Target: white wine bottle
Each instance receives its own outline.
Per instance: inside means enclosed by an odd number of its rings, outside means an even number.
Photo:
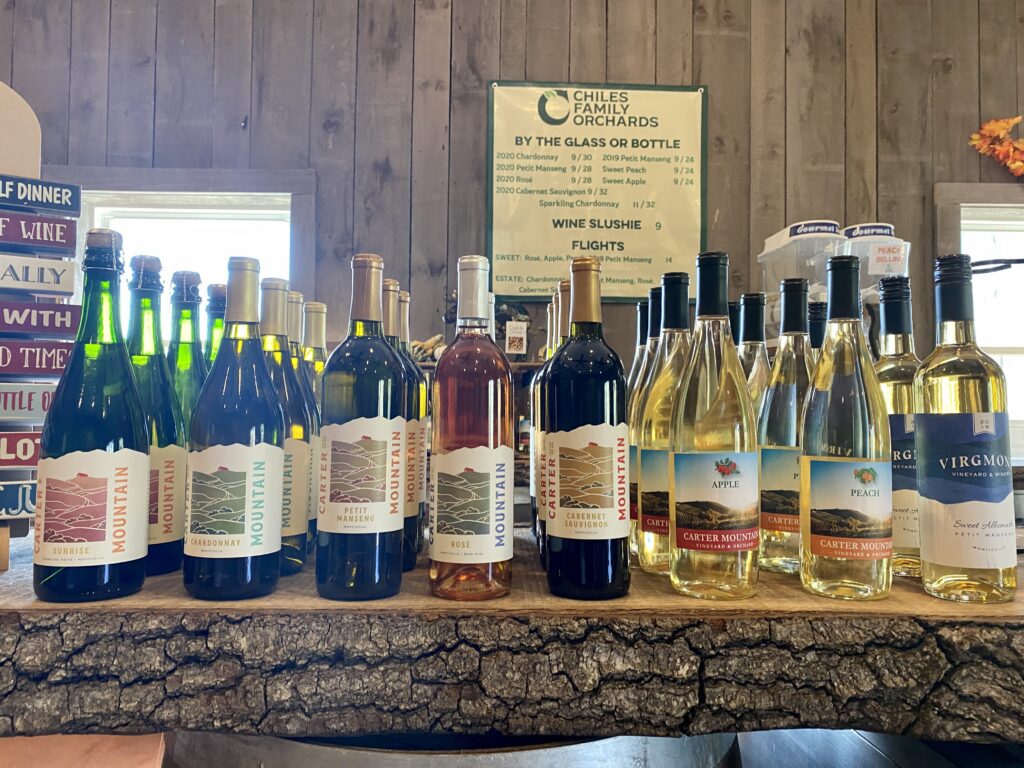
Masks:
[[[691,597],[717,599],[750,597],[755,593],[758,575],[757,552],[759,542],[756,421],[746,382],[731,333],[728,312],[728,255],[721,252],[701,253],[697,259],[697,315],[691,351],[680,385],[680,393],[673,416],[674,483],[670,505],[671,579],[674,589]]]
[[[1016,590],[1016,554],[1006,382],[998,363],[979,349],[975,340],[970,256],[956,253],[935,259],[935,299],[938,342],[934,351],[924,360],[914,380],[915,432],[920,509],[921,575],[925,591],[936,597],[965,602],[998,602],[1012,599]]]
[[[893,495],[893,573],[899,576],[920,577],[919,503],[917,489],[917,468],[914,429],[913,381],[920,364],[914,350],[912,323],[910,282],[906,276],[891,276],[879,280],[880,308],[880,336],[881,356],[875,365],[889,416],[892,458]]]
[[[796,574],[800,563],[799,532],[799,471],[801,427],[804,400],[809,386],[812,366],[807,328],[808,281],[801,277],[781,281],[781,325],[775,359],[760,411],[758,425],[759,482],[760,492],[760,535],[759,568],[769,571]]]
[[[636,344],[633,361],[627,377],[627,401],[631,398],[636,382],[645,363],[648,339],[647,333],[648,317],[648,300],[637,301],[636,307],[637,313],[637,325]]]
[[[771,372],[766,346],[764,313],[766,298],[764,293],[746,293],[741,296],[740,308],[741,312],[741,339],[738,351],[740,361],[746,376],[755,413],[759,413],[761,401]]]
[[[888,596],[892,573],[892,524],[890,438],[885,404],[865,338],[861,319],[858,256],[832,256],[827,263],[828,315],[826,334],[804,409],[800,474],[801,578],[805,589],[822,596],[847,599],[876,599]]]
[[[639,373],[633,389],[628,398],[626,411],[629,434],[629,479],[630,534],[629,543],[630,553],[637,556],[639,547],[639,521],[640,495],[639,442],[640,424],[653,370],[657,366],[659,351],[661,312],[661,287],[656,287],[649,290],[648,309],[648,340],[643,369]]]
[[[690,351],[688,299],[689,277],[686,272],[665,273],[661,279],[662,303],[661,334],[658,347],[661,352],[641,418],[639,438],[640,476],[639,486],[642,490],[639,506],[638,560],[644,571],[667,575],[670,563],[669,510],[672,482],[670,440],[674,407],[678,395],[679,381]]]
[[[541,410],[540,393],[548,361],[550,360],[556,328],[553,301],[546,306],[546,315],[547,321],[545,346],[543,352],[544,361],[531,378],[529,389],[530,438],[529,447],[530,473],[529,483],[532,523],[532,532],[540,545],[538,514],[538,482],[541,468],[540,459],[540,446],[543,439],[543,432],[540,427]]]

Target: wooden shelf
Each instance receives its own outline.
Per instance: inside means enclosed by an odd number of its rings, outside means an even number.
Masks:
[[[208,603],[187,598],[178,573],[149,579],[141,593],[118,600],[79,605],[44,604],[31,593],[31,541],[15,542],[12,569],[0,583],[0,733],[135,732],[176,729],[311,736],[398,732],[430,732],[592,736],[623,734],[671,735],[789,727],[855,728],[941,739],[1024,741],[1024,602],[971,608],[930,598],[914,583],[899,579],[889,600],[857,604],[812,597],[793,578],[763,573],[758,596],[732,603],[691,601],[675,594],[666,579],[635,571],[631,595],[618,601],[576,602],[550,596],[531,540],[519,533],[512,595],[486,603],[450,603],[428,595],[424,563],[406,576],[402,594],[384,601],[342,604],[318,598],[311,571],[284,579],[275,595],[252,601]]]

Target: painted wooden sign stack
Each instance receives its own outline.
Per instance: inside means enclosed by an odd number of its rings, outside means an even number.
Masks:
[[[77,186],[0,173],[0,570],[5,569],[12,526],[32,516],[35,507],[36,487],[31,471],[39,460],[39,431],[77,330],[82,307],[68,303],[75,289],[76,271],[74,261],[77,233],[77,218],[81,209],[81,189]]]

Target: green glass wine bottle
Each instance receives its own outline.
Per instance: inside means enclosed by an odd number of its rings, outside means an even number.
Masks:
[[[266,595],[275,589],[280,575],[281,523],[285,433],[284,416],[260,345],[258,308],[260,263],[256,258],[230,257],[224,333],[216,358],[193,415],[188,453],[184,577],[185,589],[196,598],[218,600],[244,599]]]
[[[260,333],[262,346],[271,380],[275,386],[285,421],[284,460],[281,517],[281,573],[287,575],[300,572],[306,560],[308,531],[308,509],[310,498],[310,483],[312,418],[292,359],[290,337],[286,335],[289,298],[288,281],[276,278],[265,278],[262,282]]]
[[[319,475],[320,457],[320,429],[321,423],[319,405],[313,391],[312,384],[308,369],[303,360],[304,352],[299,342],[304,335],[304,310],[303,294],[295,291],[288,291],[287,320],[290,360],[310,418],[310,453],[309,496],[307,524],[307,554],[311,554],[315,544],[316,530],[316,513],[320,479]]]
[[[186,441],[189,433],[192,415],[208,372],[200,341],[198,320],[200,299],[199,294],[200,276],[197,272],[180,271],[174,273],[171,278],[172,292],[171,296],[172,316],[171,337],[167,352],[167,359],[171,372],[173,386],[179,402]]]
[[[87,233],[84,260],[83,310],[77,336],[47,413],[40,440],[35,523],[33,586],[38,598],[56,603],[108,599],[137,592],[145,580],[149,499],[149,446],[146,419],[119,323],[119,277],[123,267],[121,235],[111,230],[95,229]]]
[[[227,287],[223,284],[210,284],[208,288],[208,299],[206,312],[207,318],[207,328],[205,352],[205,360],[208,371],[212,369],[214,361],[219,351],[225,328],[225,312]]]
[[[349,336],[333,351],[326,364],[323,380],[320,472],[324,475],[319,500],[316,566],[318,594],[326,598],[346,600],[378,599],[396,594],[401,587],[403,524],[401,491],[404,483],[405,458],[402,449],[405,384],[403,367],[396,351],[384,339],[382,327],[382,258],[374,254],[356,254],[352,261],[353,278]]]
[[[428,436],[430,428],[430,399],[425,376],[412,358],[410,347],[410,323],[411,295],[406,291],[399,291],[399,350],[405,361],[409,382],[407,389],[412,405],[407,430],[410,437],[407,487],[407,501],[415,501],[417,533],[415,544],[416,548],[411,556],[403,549],[405,570],[410,570],[415,566],[416,556],[424,550],[425,537],[427,492]],[[406,544],[409,540],[408,528]]]
[[[181,567],[183,546],[184,526],[186,443],[181,411],[174,389],[162,342],[160,301],[163,285],[160,277],[161,263],[156,256],[136,256],[132,258],[131,301],[127,346],[146,417],[150,440],[149,509],[149,545],[146,563],[147,576],[172,572]]]

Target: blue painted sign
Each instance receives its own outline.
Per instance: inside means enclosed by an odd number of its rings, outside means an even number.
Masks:
[[[81,212],[81,186],[38,179],[32,179],[0,173],[0,208],[58,214],[77,218]]]
[[[5,521],[13,519],[32,516],[36,509],[36,480],[24,480],[22,481],[12,481],[0,483],[0,521]]]

